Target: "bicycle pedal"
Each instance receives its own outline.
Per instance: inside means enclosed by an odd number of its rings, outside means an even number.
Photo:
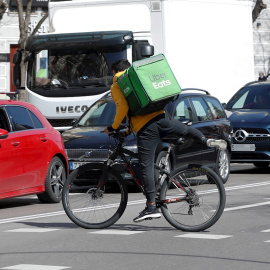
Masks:
[[[144,220],[152,220],[152,217],[147,217],[149,218],[145,218]]]

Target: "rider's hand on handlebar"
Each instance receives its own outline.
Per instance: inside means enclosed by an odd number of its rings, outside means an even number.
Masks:
[[[105,130],[104,128],[104,132],[109,135],[113,133],[114,129],[110,126],[108,126]]]

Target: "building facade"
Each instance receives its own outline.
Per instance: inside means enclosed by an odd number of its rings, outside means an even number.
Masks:
[[[19,29],[19,23],[17,9],[17,4],[16,0],[10,0],[9,6],[0,23],[0,92],[15,92],[16,89],[12,82],[12,67],[13,69],[12,59],[14,54],[18,48],[18,42],[20,34]],[[32,0],[32,7],[29,26],[28,27],[28,31],[29,35],[33,31],[40,20],[44,15],[48,8],[48,0]],[[47,18],[46,20],[39,29],[37,33],[47,33],[49,29],[49,23]],[[22,1],[25,9],[27,0]]]

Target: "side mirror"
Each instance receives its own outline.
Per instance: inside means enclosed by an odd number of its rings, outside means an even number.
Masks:
[[[13,64],[15,64],[13,68],[13,85],[17,87],[15,88],[19,88],[21,85],[21,70],[20,65],[22,58],[22,52],[20,50],[16,50],[18,51],[13,55]]]
[[[21,85],[21,69],[19,64],[15,64],[13,68],[13,85],[17,87],[15,88],[19,88]]]
[[[4,129],[0,129],[0,139],[4,139],[8,137],[8,131]]]
[[[145,45],[142,45],[141,48],[141,56],[144,57],[149,57],[154,55],[154,46],[153,46],[149,44]]]
[[[22,58],[22,52],[18,50],[13,56],[13,62],[12,60],[13,64],[17,64],[20,65]]]

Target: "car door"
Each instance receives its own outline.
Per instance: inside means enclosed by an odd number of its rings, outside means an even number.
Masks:
[[[9,122],[7,114],[4,106],[0,106],[0,128],[9,131],[7,138],[6,136],[0,139],[0,197],[5,197],[4,193],[11,193],[16,191],[20,189],[22,185],[21,177],[23,173],[23,169],[22,154],[20,147],[18,149],[18,142],[19,140],[18,135],[11,130],[11,126]]]
[[[49,164],[50,158],[51,138],[47,131],[43,126],[40,120],[28,109],[24,107],[20,106],[8,106],[7,109],[10,119],[11,124],[14,128],[15,133],[18,134],[18,144],[17,149],[19,149],[21,153],[21,159],[23,166],[22,185],[22,189],[25,189],[43,185],[45,180],[44,175],[46,174],[47,168]]]
[[[204,99],[201,97],[191,97],[190,99],[193,107],[196,114],[196,118],[197,118],[196,124],[194,124],[194,127],[201,131],[206,137],[207,138],[218,139],[219,137],[219,128],[216,124],[213,118],[213,116],[211,110]],[[201,144],[201,158],[202,164],[210,164],[215,162],[217,156],[217,152],[215,148],[210,148],[205,145]]]
[[[192,138],[191,137],[187,137],[184,144],[175,146],[175,156],[176,166],[178,166],[183,163],[200,163],[201,159],[201,147],[200,142],[196,141]],[[188,98],[183,98],[179,100],[178,100],[173,111],[172,116],[173,118],[178,120],[181,121],[190,121],[191,124],[195,121],[196,121],[193,110],[192,111],[191,104]]]

